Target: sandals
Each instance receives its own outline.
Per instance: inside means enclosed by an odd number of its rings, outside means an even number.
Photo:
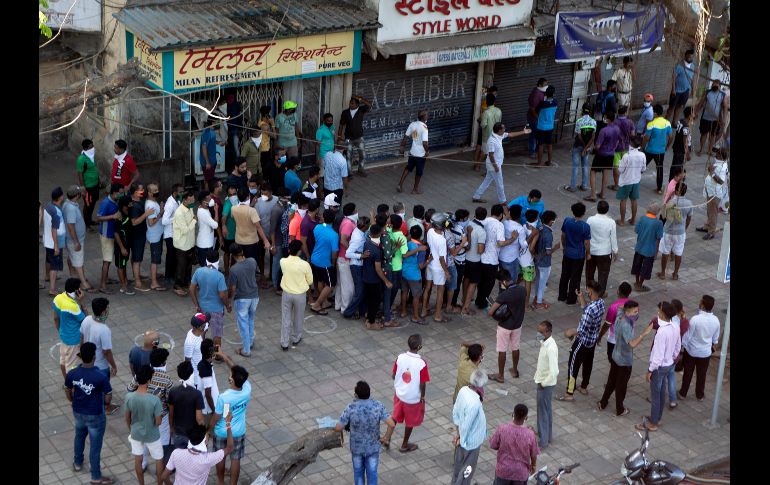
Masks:
[[[519,378],[519,373],[518,371],[514,372],[512,368],[509,368],[508,370],[512,377],[516,379]]]
[[[318,315],[322,315],[323,316],[328,315],[328,312],[324,309],[314,309],[311,305],[310,310],[313,312]]]
[[[575,402],[575,400],[573,396],[567,395],[563,395],[565,396],[560,396],[556,398],[558,401],[567,402]]]
[[[679,277],[678,273],[673,273],[671,277],[672,280],[678,280],[679,278]]]
[[[599,411],[603,411],[604,409],[601,404],[601,401],[598,401],[596,402],[597,408]]]
[[[396,328],[401,326],[401,325],[398,321],[394,320],[391,320],[391,321],[384,323],[384,327],[389,328]]]
[[[101,479],[97,480],[91,480],[90,483],[96,485],[107,485],[115,483],[113,479],[106,477],[103,476]]]
[[[416,320],[412,318],[410,318],[410,322],[415,324],[422,325],[428,325],[428,322],[424,319],[420,319]]]
[[[588,390],[581,387],[578,387],[577,391],[584,395],[588,395]]]
[[[591,202],[595,202],[597,201],[596,197],[592,196],[587,196],[582,199],[585,201]]]
[[[598,194],[597,193],[597,198],[601,200],[605,200],[605,198],[603,192]]]
[[[650,425],[641,424],[637,424],[634,428],[640,431],[643,431],[648,430],[646,431],[654,432],[658,430],[658,426],[650,427]]]
[[[639,292],[649,292],[650,290],[650,288],[646,286],[642,285],[641,287],[634,285],[634,289]]]
[[[156,287],[151,287],[151,290],[158,291],[160,292],[167,291],[167,288],[162,286],[154,286]]]
[[[576,192],[576,189],[568,185],[565,185],[561,188],[564,190],[570,192]]]
[[[498,374],[488,374],[488,379],[499,383],[504,383],[504,378]]]
[[[365,327],[367,330],[380,331],[384,329],[384,325],[381,323],[377,323],[371,324],[373,323],[365,322]]]
[[[476,311],[472,309],[468,309],[467,311],[461,311],[461,315],[469,316],[473,316],[476,315]]]
[[[134,289],[137,291],[143,292],[147,292],[151,291],[151,289],[146,287],[139,287],[135,286]]]
[[[244,353],[242,349],[237,349],[236,353],[242,357],[246,358],[250,358],[251,357],[250,353]]]
[[[433,321],[436,323],[447,323],[452,321],[453,320],[449,317],[444,316],[442,319],[438,320],[434,318]]]
[[[616,417],[620,417],[628,415],[631,411],[630,408],[625,407],[623,413],[616,415]]]
[[[418,449],[418,445],[416,444],[409,443],[406,448],[403,447],[399,448],[399,452],[404,453],[406,453],[414,451]]]
[[[709,240],[714,239],[715,235],[712,233],[707,233],[707,234],[703,236],[703,240]]]

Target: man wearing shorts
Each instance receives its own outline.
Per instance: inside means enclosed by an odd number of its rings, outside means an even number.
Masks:
[[[64,193],[61,187],[56,187],[52,192],[51,199],[53,200],[45,206],[43,213],[43,241],[45,249],[47,274],[50,283],[49,296],[56,296],[56,273],[63,270],[63,252],[65,247],[66,237],[66,226],[61,208],[64,200]]]
[[[114,237],[116,226],[116,221],[119,221],[122,217],[119,210],[117,201],[122,195],[123,187],[119,184],[112,184],[110,188],[110,192],[107,198],[103,199],[99,206],[96,217],[98,222],[100,223],[99,234],[102,256],[102,265],[99,292],[111,295],[112,291],[107,289],[107,284],[109,267],[114,258]]]
[[[402,272],[402,278],[408,288],[408,292],[402,289],[401,302],[401,313],[406,314],[406,306],[408,297],[407,293],[411,291],[413,311],[410,321],[417,324],[426,324],[425,320],[419,316],[420,303],[423,292],[421,270],[426,267],[425,258],[425,253],[427,246],[423,245],[419,239],[422,232],[422,228],[417,226],[411,226],[410,231],[411,238],[407,244],[407,252],[403,255]]]
[[[61,341],[59,346],[60,358],[60,368],[63,376],[66,380],[67,372],[78,365],[78,353],[81,339],[80,332],[80,326],[86,315],[83,305],[84,294],[80,289],[81,281],[76,278],[68,278],[65,283],[65,291],[54,298],[52,302],[54,325],[59,334]]]
[[[687,103],[690,95],[694,71],[694,66],[693,62],[694,52],[693,48],[685,51],[684,60],[676,65],[672,73],[672,85],[666,117],[672,122],[678,118],[679,112]]]
[[[590,177],[589,181],[590,185],[591,194],[583,199],[590,202],[596,202],[597,198],[604,199],[603,191],[606,183],[607,171],[612,169],[616,150],[620,145],[622,135],[620,129],[615,122],[616,113],[612,111],[608,111],[603,117],[605,125],[599,132],[595,144],[595,157],[592,164]],[[601,182],[598,194],[595,186],[596,172],[601,172]]]
[[[211,249],[206,256],[206,266],[198,268],[192,276],[190,287],[190,294],[197,313],[210,313],[209,321],[213,332],[213,342],[220,347],[223,333],[225,305],[228,311],[232,311],[227,295],[227,286],[223,275],[219,270],[219,252]]]
[[[153,212],[146,219],[148,227],[146,232],[147,240],[150,245],[151,264],[150,279],[150,289],[158,291],[166,291],[166,287],[161,285],[158,280],[158,268],[162,261],[164,227],[162,223],[163,211],[163,206],[159,202],[160,194],[158,185],[150,183],[147,188],[148,192],[148,196],[145,207]]]
[[[552,138],[555,122],[555,115],[558,108],[557,100],[554,98],[555,90],[555,86],[550,86],[546,89],[544,100],[539,104],[535,110],[537,114],[536,136],[537,144],[537,165],[542,166],[543,147],[547,147],[547,154],[548,158],[545,165],[551,166],[552,150]]]
[[[143,185],[135,183],[130,186],[129,190],[132,202],[129,208],[129,215],[132,224],[131,237],[129,238],[133,276],[134,276],[134,288],[139,291],[145,292],[150,291],[149,287],[143,286],[141,279],[141,266],[147,239],[147,224],[146,219],[153,213],[152,209],[145,209],[145,189]]]
[[[84,249],[86,230],[86,225],[79,206],[78,202],[81,197],[82,187],[74,185],[68,188],[67,197],[62,206],[62,210],[67,232],[66,237],[66,244],[68,256],[67,261],[71,275],[76,274],[79,279],[84,283],[84,290],[94,292],[93,286],[89,283],[84,274],[83,268],[84,264]]]
[[[422,424],[425,412],[425,396],[427,384],[430,380],[427,363],[418,353],[422,347],[422,337],[418,334],[413,334],[408,339],[409,351],[398,356],[394,364],[392,375],[395,389],[393,411],[391,416],[396,423],[405,423],[405,429],[403,441],[399,451],[403,453],[410,452],[418,449],[417,445],[408,442],[414,427]]]
[[[339,249],[339,236],[332,226],[336,214],[332,209],[326,209],[323,213],[323,223],[317,224],[313,230],[313,235],[315,239],[315,243],[310,259],[314,282],[318,283],[321,289],[318,298],[310,304],[310,310],[319,315],[327,315],[325,303],[337,284],[337,272],[334,264],[337,260]]]
[[[538,219],[540,214],[536,209],[530,209],[525,212],[525,223],[521,231],[518,235],[519,257],[519,270],[522,276],[526,293],[526,297],[525,302],[529,302],[533,281],[534,283],[536,273],[532,251],[536,246],[539,235],[539,231],[537,228]]]
[[[411,194],[420,194],[419,188],[419,184],[424,171],[426,159],[429,153],[428,132],[427,122],[428,116],[427,110],[421,110],[418,114],[418,121],[412,122],[408,127],[402,140],[398,155],[403,156],[407,141],[411,138],[412,142],[407,165],[404,169],[397,188],[398,193],[403,191],[403,184],[407,175],[416,167],[416,172],[414,186]]]
[[[663,174],[663,164],[665,153],[671,145],[673,141],[673,132],[670,121],[663,117],[663,109],[660,104],[656,104],[653,108],[653,112],[655,117],[652,121],[648,123],[644,136],[644,148],[647,164],[654,160],[656,165],[656,185],[658,194],[662,194]]]
[[[633,122],[627,118],[628,106],[621,105],[618,111],[618,115],[615,122],[620,131],[621,135],[620,141],[616,149],[613,160],[613,185],[607,187],[611,190],[616,191],[618,190],[618,182],[619,176],[618,167],[621,159],[628,151],[631,137],[635,135],[635,127]]]
[[[631,199],[631,203],[632,215],[629,223],[633,225],[636,221],[637,207],[637,201],[640,197],[639,190],[641,175],[646,169],[647,164],[645,154],[639,150],[641,138],[638,134],[631,139],[628,153],[623,156],[618,167],[619,178],[618,181],[619,187],[615,198],[620,201],[620,218],[616,221],[619,226],[625,226],[626,203],[627,199]]]
[[[661,256],[661,272],[656,275],[661,279],[666,279],[666,269],[669,258],[672,252],[674,256],[674,271],[672,275],[672,280],[677,280],[679,268],[681,264],[686,235],[686,231],[691,221],[693,211],[692,206],[692,202],[684,197],[687,191],[687,185],[683,182],[679,182],[676,186],[675,193],[665,206],[666,221],[663,228],[663,237],[660,242],[659,249]]]
[[[434,322],[439,323],[449,322],[451,319],[443,316],[444,291],[447,281],[450,277],[447,259],[448,255],[447,242],[444,234],[447,218],[445,214],[440,212],[434,214],[431,219],[432,228],[427,233],[426,239],[432,259],[428,265],[426,273],[426,288],[423,297],[423,305],[422,316],[426,316],[429,308],[429,299],[432,286],[436,285],[436,307],[434,315]]]
[[[156,463],[156,474],[158,483],[161,483],[161,475],[164,469],[163,459],[164,454],[159,427],[162,421],[163,407],[160,398],[148,391],[148,385],[153,375],[153,369],[149,364],[138,369],[135,378],[138,386],[136,390],[127,394],[125,400],[126,416],[126,422],[130,429],[129,442],[131,446],[131,453],[134,458],[134,468],[140,485],[144,485],[144,473],[142,465],[144,449],[146,446],[150,455]]]
[[[700,135],[700,147],[698,153],[699,157],[703,152],[705,146],[707,149],[707,153],[710,153],[714,145],[721,137],[722,128],[725,124],[725,118],[728,111],[727,98],[724,92],[720,90],[720,80],[713,80],[710,89],[701,99],[695,108],[696,113],[701,112],[701,118],[699,126]]]
[[[466,254],[466,265],[464,277],[468,279],[468,284],[465,289],[461,314],[466,315],[476,314],[470,309],[470,305],[473,298],[473,294],[481,280],[481,255],[485,252],[486,236],[486,231],[482,221],[487,217],[487,211],[485,207],[480,206],[475,209],[475,218],[466,227],[466,232],[469,238],[470,244]]]
[[[135,295],[134,290],[128,287],[127,270],[131,248],[132,233],[133,229],[129,215],[129,207],[131,203],[131,199],[128,195],[123,195],[118,202],[119,213],[121,217],[117,220],[114,235],[114,246],[113,250],[115,258],[115,263],[120,283],[120,294]]]
[[[637,239],[631,273],[636,277],[635,290],[641,292],[645,292],[651,290],[642,283],[650,279],[656,253],[663,235],[663,222],[657,218],[660,208],[658,203],[651,203],[647,209],[646,214],[637,223],[635,227],[635,231],[637,235]]]
[[[498,271],[497,278],[505,289],[499,293],[488,313],[491,317],[501,305],[505,304],[509,311],[509,316],[504,320],[498,322],[496,334],[496,349],[498,353],[498,374],[489,374],[489,379],[500,383],[504,383],[504,371],[506,360],[506,352],[511,351],[512,365],[509,371],[513,378],[519,378],[518,367],[521,329],[525,312],[525,306],[527,301],[526,290],[520,283],[522,279],[521,275],[512,275],[505,269]]]
[[[244,457],[246,426],[246,415],[251,396],[252,386],[248,380],[249,374],[243,366],[233,365],[228,358],[227,362],[230,367],[229,389],[221,393],[217,399],[214,413],[209,425],[209,434],[213,434],[213,448],[215,452],[228,447],[228,428],[232,427],[233,450],[230,455],[231,463],[231,469],[230,484],[237,484],[240,472],[240,460]],[[225,465],[225,459],[216,464],[217,476],[219,483],[224,483]],[[230,423],[226,423],[225,406],[226,404],[232,417]]]

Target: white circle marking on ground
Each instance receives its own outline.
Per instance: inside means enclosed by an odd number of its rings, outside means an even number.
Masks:
[[[313,318],[322,319],[327,320],[331,324],[329,329],[321,331],[317,331],[311,330],[307,328],[304,328],[304,331],[311,334],[322,334],[329,333],[337,329],[337,325],[336,321],[331,318],[327,316],[319,315],[307,315],[304,319],[306,323],[308,319]]]
[[[50,357],[56,362],[58,363],[59,361],[59,359],[53,356],[54,349],[61,345],[61,344],[59,341],[52,346],[50,347],[49,352]]]
[[[167,333],[163,332],[158,332],[161,337],[165,336],[168,342],[159,343],[159,347],[170,351],[175,348],[175,342],[173,338]],[[142,347],[143,333],[136,336],[133,340],[136,346]]]

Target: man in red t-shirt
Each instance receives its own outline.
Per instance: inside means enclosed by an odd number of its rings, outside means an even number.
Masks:
[[[115,157],[113,161],[111,176],[111,183],[121,184],[124,188],[128,187],[139,179],[140,174],[138,170],[135,162],[131,156],[127,153],[127,143],[120,139],[115,141],[114,149],[115,153]]]

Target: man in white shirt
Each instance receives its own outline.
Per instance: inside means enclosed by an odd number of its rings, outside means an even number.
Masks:
[[[117,375],[117,366],[112,351],[111,329],[106,324],[109,313],[109,301],[105,298],[95,298],[92,303],[93,316],[89,315],[83,321],[80,328],[81,338],[84,343],[87,342],[93,343],[96,347],[94,366],[107,376],[108,379]],[[114,413],[120,406],[111,403],[105,405],[105,412],[110,415]]]
[[[705,385],[710,359],[715,347],[718,343],[720,331],[720,321],[712,312],[715,302],[714,298],[709,295],[703,295],[699,305],[699,313],[691,318],[686,332],[682,338],[684,371],[682,379],[682,384],[678,394],[679,399],[686,399],[693,373],[697,371],[696,380],[696,397],[698,401],[703,401],[705,397]]]
[[[399,355],[394,363],[392,376],[394,383],[395,394],[392,415],[393,420],[397,423],[405,423],[405,430],[402,445],[399,451],[403,453],[410,452],[418,449],[417,445],[408,442],[413,429],[423,423],[425,409],[425,396],[427,384],[430,380],[427,363],[418,353],[422,347],[422,339],[420,334],[413,334],[408,339],[409,351]]]
[[[616,222],[608,215],[609,205],[605,200],[600,200],[597,205],[597,214],[590,217],[586,221],[591,230],[590,252],[586,259],[586,281],[594,281],[595,272],[598,268],[598,282],[602,288],[603,294],[602,298],[607,298],[607,282],[610,271],[611,261],[618,256],[618,248],[616,230]]]
[[[626,200],[630,198],[631,202],[632,215],[629,224],[633,225],[636,223],[637,205],[637,201],[640,197],[639,190],[641,175],[646,169],[647,163],[645,153],[640,150],[641,138],[639,134],[631,138],[628,152],[622,157],[618,167],[619,176],[618,183],[619,187],[615,198],[620,201],[620,217],[617,221],[618,226],[625,226]]]
[[[498,199],[500,204],[504,204],[507,199],[505,195],[503,179],[501,168],[504,160],[504,153],[502,143],[504,139],[530,133],[531,130],[527,129],[517,132],[505,132],[505,125],[499,122],[494,124],[492,134],[486,142],[487,157],[485,162],[486,168],[486,177],[473,195],[473,202],[478,203],[486,203],[486,200],[481,199],[482,196],[492,182],[495,181]]]
[[[707,172],[704,184],[703,195],[707,201],[707,223],[702,227],[695,230],[708,233],[702,238],[708,240],[715,238],[718,211],[722,200],[727,197],[727,178],[728,170],[726,149],[723,147],[718,149],[715,155],[715,160],[708,164],[707,168]]]
[[[199,385],[198,363],[202,360],[201,345],[206,331],[208,331],[210,315],[202,313],[196,313],[191,320],[191,327],[186,336],[183,349],[185,361],[191,362],[193,369],[193,383],[197,389]]]
[[[196,251],[200,267],[206,268],[206,257],[210,250],[214,250],[215,236],[215,231],[219,228],[218,219],[218,212],[215,211],[215,216],[213,219],[208,208],[216,206],[211,196],[210,192],[203,190],[198,195],[197,222]]]
[[[552,323],[546,320],[537,325],[537,339],[541,344],[534,376],[534,380],[537,386],[537,421],[539,441],[538,445],[541,450],[545,449],[550,443],[552,439],[552,401],[553,391],[556,384],[559,371],[558,366],[558,347],[552,336]]]
[[[483,222],[486,234],[486,239],[484,247],[484,251],[481,256],[481,276],[478,288],[476,303],[477,308],[484,311],[488,306],[488,299],[494,286],[499,264],[499,259],[498,255],[501,248],[510,244],[514,241],[518,239],[518,234],[516,238],[505,239],[505,230],[502,221],[504,214],[504,209],[502,204],[495,204],[491,209],[491,216],[486,218]]]
[[[427,268],[426,275],[427,282],[425,290],[423,292],[423,308],[421,314],[422,319],[427,315],[429,307],[429,302],[432,286],[436,285],[436,308],[434,316],[434,322],[439,323],[445,323],[451,321],[451,317],[443,317],[444,290],[447,279],[450,277],[447,260],[447,243],[444,233],[447,220],[446,214],[437,211],[431,218],[432,228],[427,232],[426,240],[430,250],[431,260]]]
[[[165,203],[161,223],[163,227],[163,238],[165,242],[166,252],[166,256],[164,274],[165,280],[173,280],[176,273],[176,260],[175,251],[173,243],[173,219],[174,213],[179,206],[179,198],[180,194],[183,190],[183,185],[178,183],[172,186],[172,191]]]
[[[404,169],[397,188],[399,194],[403,189],[403,184],[407,175],[416,167],[416,171],[414,187],[411,194],[422,194],[419,190],[419,184],[424,171],[424,168],[429,151],[427,122],[428,116],[427,110],[421,110],[418,114],[418,120],[409,125],[403,138],[401,144],[398,155],[403,156],[407,141],[411,138],[412,142],[407,165]]]
[[[486,232],[484,224],[482,221],[486,219],[487,213],[486,208],[480,206],[475,209],[474,218],[466,227],[466,233],[470,242],[466,255],[466,265],[464,277],[469,280],[464,292],[462,311],[462,315],[472,315],[476,312],[470,309],[470,304],[475,290],[480,283],[482,275],[482,269],[481,256],[485,252],[486,240]]]

